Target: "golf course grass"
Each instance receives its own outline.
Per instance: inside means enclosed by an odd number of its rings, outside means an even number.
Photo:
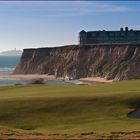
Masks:
[[[127,114],[140,106],[140,80],[128,80],[130,81],[115,82],[106,84],[92,85],[35,85],[26,85],[4,86],[0,86],[0,126],[10,128],[12,129],[27,130],[31,131],[51,134],[56,133],[66,133],[70,134],[86,132],[102,132],[133,131],[140,131],[140,119],[133,119],[127,118]]]

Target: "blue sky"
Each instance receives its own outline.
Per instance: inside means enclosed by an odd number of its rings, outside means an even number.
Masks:
[[[119,28],[127,26],[134,29],[140,30],[140,2],[138,1],[78,1],[41,1],[43,2],[35,1],[26,2],[22,1],[13,1],[11,2],[7,1],[5,2],[1,1],[0,4],[0,51],[10,50],[15,48],[20,49],[27,48],[48,47],[65,45],[70,44],[78,44],[78,32],[84,29],[85,31],[94,30],[119,30]]]

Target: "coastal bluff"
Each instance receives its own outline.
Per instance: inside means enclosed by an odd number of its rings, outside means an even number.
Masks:
[[[94,44],[90,45],[70,45],[59,47],[46,48],[30,49],[24,49],[23,53],[22,54],[20,62],[17,65],[14,72],[16,74],[43,74],[54,75],[57,77],[67,77],[71,79],[77,79],[87,77],[103,77],[109,80],[122,80],[140,78],[140,44]]]

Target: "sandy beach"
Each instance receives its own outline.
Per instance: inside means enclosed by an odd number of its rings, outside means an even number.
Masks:
[[[54,75],[40,74],[0,74],[0,79],[13,79],[26,80],[41,79],[39,78],[46,80],[56,80],[55,76]],[[105,78],[97,77],[89,77],[85,78],[81,78],[76,80],[65,80],[71,82],[75,84],[86,84],[101,83],[108,83],[114,81],[112,80],[106,80]],[[63,77],[58,77],[57,80],[64,80]]]
[[[94,82],[107,83],[113,82],[113,80],[106,80],[105,78],[97,77],[88,77],[86,78],[81,78],[78,80],[85,82]]]
[[[55,80],[56,79],[55,76],[51,75],[47,75],[43,74],[42,75],[38,74],[0,74],[0,79],[13,79],[28,80],[37,79],[41,78],[45,80]]]

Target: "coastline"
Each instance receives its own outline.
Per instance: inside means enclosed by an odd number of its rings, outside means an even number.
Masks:
[[[105,78],[97,77],[92,77],[82,78],[74,80],[66,80],[62,77],[60,77],[56,78],[54,75],[40,74],[2,74],[1,72],[0,77],[0,79],[10,79],[25,80],[32,80],[36,79],[51,80],[63,80],[70,83],[78,85],[82,85],[83,83],[83,85],[88,84],[88,85],[92,84],[96,84],[107,83],[113,82],[113,80],[106,80]]]
[[[81,81],[91,83],[110,83],[114,81],[112,80],[106,80],[105,78],[99,77],[88,77],[86,78],[80,78],[79,81]]]

